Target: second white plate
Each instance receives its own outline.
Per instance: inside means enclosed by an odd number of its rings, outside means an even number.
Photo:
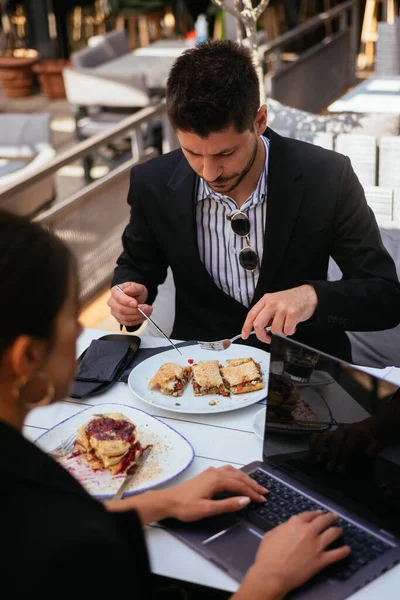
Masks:
[[[119,413],[130,419],[136,426],[139,439],[143,445],[152,444],[153,448],[143,467],[124,494],[127,496],[148,490],[167,482],[184,472],[190,465],[194,458],[194,451],[192,446],[182,435],[165,423],[141,410],[126,405],[114,403],[104,403],[81,410],[40,436],[35,442],[46,452],[51,451],[72,434],[76,435],[78,428],[96,414]],[[59,460],[60,464],[72,474],[90,494],[99,499],[111,499],[119,488],[126,474],[112,475],[108,470],[102,471],[94,471],[89,467],[85,458],[81,456],[73,456]]]
[[[147,359],[134,368],[130,374],[128,381],[128,385],[131,391],[140,399],[151,406],[174,412],[200,414],[226,412],[243,408],[263,400],[267,394],[268,386],[269,354],[261,349],[243,345],[233,344],[226,350],[222,351],[203,350],[195,343],[191,346],[180,347],[181,356],[174,350],[163,352]],[[184,366],[202,361],[218,360],[221,364],[226,365],[226,359],[251,357],[260,364],[264,382],[264,388],[256,391],[225,397],[217,395],[194,396],[191,382],[181,397],[163,395],[158,391],[149,390],[148,385],[150,380],[162,364],[172,362]]]

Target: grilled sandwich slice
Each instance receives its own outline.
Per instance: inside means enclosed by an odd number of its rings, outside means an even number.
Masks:
[[[228,386],[232,394],[237,394],[259,390],[264,388],[264,384],[259,364],[255,362],[252,358],[240,358],[238,359],[231,359],[227,360],[228,366],[221,368],[222,377]]]
[[[252,357],[247,357],[245,358],[240,358],[228,359],[226,360],[227,364],[227,366],[236,366],[244,364],[248,362],[254,362],[252,363],[256,364]]]
[[[204,395],[225,393],[225,386],[219,368],[219,361],[216,360],[209,361],[200,363],[193,365],[192,369],[193,373],[193,378],[192,382],[194,395],[199,396]]]
[[[163,394],[177,397],[182,395],[192,376],[192,367],[183,367],[174,363],[164,363],[158,370],[150,381],[148,386],[150,390],[158,389]]]

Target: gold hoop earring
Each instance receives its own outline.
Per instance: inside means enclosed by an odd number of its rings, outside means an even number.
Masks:
[[[21,377],[17,384],[16,384],[14,389],[13,392],[14,397],[18,400],[20,397],[20,391],[26,384],[28,380],[29,379],[25,376]]]
[[[26,408],[28,409],[32,409],[40,406],[44,406],[50,404],[54,397],[55,393],[55,386],[46,373],[40,371],[35,374],[35,378],[28,380],[27,377],[22,377],[17,387],[19,396],[20,396],[22,388],[26,395],[31,395],[34,389],[36,384],[36,380],[40,380],[46,384],[46,389],[44,395],[42,395],[38,401],[32,402],[23,401]],[[29,393],[29,386],[32,386],[33,389]]]

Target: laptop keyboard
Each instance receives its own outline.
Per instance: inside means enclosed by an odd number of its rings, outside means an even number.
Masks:
[[[292,516],[305,511],[324,510],[322,506],[302,495],[283,483],[278,481],[261,470],[258,470],[249,475],[264,487],[268,488],[267,503],[263,505],[252,503],[242,511],[245,519],[265,531],[286,521]],[[341,518],[336,525],[343,529],[343,536],[335,543],[336,547],[346,544],[350,545],[352,552],[348,558],[329,568],[329,575],[334,578],[343,581],[351,577],[358,570],[387,551],[391,549],[390,545],[373,536],[352,523]]]

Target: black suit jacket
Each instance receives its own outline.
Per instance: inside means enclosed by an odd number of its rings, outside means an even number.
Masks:
[[[374,215],[367,205],[363,190],[347,157],[310,144],[281,137],[268,128],[266,135],[270,140],[266,222],[264,248],[259,278],[252,306],[266,293],[289,289],[308,281],[314,286],[318,296],[318,307],[312,319],[298,326],[295,338],[321,350],[350,359],[349,344],[345,331],[379,330],[394,327],[400,320],[400,288],[393,261],[383,246]],[[119,258],[112,285],[132,280],[145,284],[149,291],[149,304],[154,301],[158,285],[165,279],[167,267],[171,266],[176,288],[176,315],[172,336],[181,339],[217,340],[240,333],[248,309],[220,290],[215,284],[200,260],[197,243],[195,212],[196,176],[181,152],[177,150],[132,169],[128,201],[131,206],[131,217],[123,235],[123,252]],[[340,282],[327,282],[327,268],[330,255],[336,260],[344,275]]]
[[[0,422],[0,511],[2,523],[0,541],[1,575],[3,590],[11,590],[13,598],[150,598],[152,594],[150,573],[141,525],[135,513],[110,513],[87,493],[70,474],[14,429]]]

